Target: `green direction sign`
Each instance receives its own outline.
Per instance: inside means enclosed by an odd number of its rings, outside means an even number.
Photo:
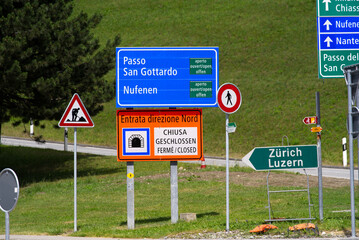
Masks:
[[[357,1],[349,0],[317,0],[317,4],[318,16],[350,16],[357,15],[359,11],[358,3]]]
[[[343,67],[346,66],[358,63],[359,59],[359,0],[317,0],[317,11],[318,55],[318,72],[319,78],[343,78]]]
[[[270,170],[291,169],[314,168],[318,168],[317,155],[317,145],[303,145],[301,146],[285,146],[265,147],[255,148],[246,155],[242,160],[245,163],[249,166],[258,171],[263,170]]]
[[[343,67],[351,65],[356,64],[359,62],[359,50],[321,50],[319,53],[318,62],[319,60],[319,74],[321,78],[339,77],[343,78]]]

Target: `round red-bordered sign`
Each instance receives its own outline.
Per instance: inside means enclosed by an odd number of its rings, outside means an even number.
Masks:
[[[217,92],[217,101],[218,105],[222,111],[228,114],[231,114],[235,112],[239,109],[241,105],[242,99],[241,93],[237,86],[231,83],[226,83],[221,86],[220,87]]]

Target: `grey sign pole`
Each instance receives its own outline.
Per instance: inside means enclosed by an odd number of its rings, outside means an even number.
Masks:
[[[353,129],[352,108],[352,84],[351,73],[350,75],[351,70],[349,68],[348,71],[344,74],[346,75],[345,77],[347,82],[348,98],[348,125],[349,145],[349,149],[350,171],[350,182],[351,204],[351,221],[352,237],[355,237],[356,230],[355,223],[355,207],[354,186],[354,171],[353,150]]]
[[[10,240],[10,228],[9,213],[7,212],[5,212],[5,240]]]
[[[323,221],[323,192],[322,185],[323,187],[322,180],[322,165],[321,146],[321,134],[319,131],[317,134],[317,146],[318,166],[318,185],[319,205],[319,215],[320,221]],[[316,109],[317,123],[317,127],[319,127],[321,126],[320,119],[321,119],[320,114],[320,97],[319,92],[316,92]]]
[[[127,162],[127,223],[128,229],[134,229],[135,227],[135,214],[134,191],[134,162]],[[132,175],[130,178],[129,175]]]
[[[64,151],[68,151],[68,129],[69,128],[65,127],[64,132]]]
[[[225,114],[226,116],[226,154],[226,230],[228,233],[229,229],[229,135],[228,130],[229,118],[229,114]]]
[[[15,207],[18,200],[19,194],[19,182],[17,177],[15,173],[12,169],[7,168],[3,170],[2,170],[0,174],[0,208],[4,213],[5,211],[5,239],[8,240],[10,239],[10,221],[9,212],[11,212]]]
[[[77,129],[75,126],[74,131],[74,232],[78,231],[77,230]]]
[[[359,165],[359,138],[357,135],[356,139],[357,137],[357,150],[358,152],[357,151],[358,155],[358,167]],[[358,107],[359,103],[359,91],[356,91],[356,104]],[[358,177],[359,175],[359,166],[358,168]],[[355,124],[353,120],[353,125]],[[359,177],[358,179],[358,184],[359,182]],[[356,129],[358,129],[357,127]],[[353,131],[355,131],[354,129]]]
[[[177,161],[170,161],[171,175],[170,183],[171,185],[171,223],[177,223],[178,221],[178,177],[178,165]]]
[[[75,93],[65,111],[58,124],[59,127],[65,127],[64,138],[64,150],[67,151],[67,127],[74,127],[74,232],[77,232],[77,127],[94,127],[94,124],[84,105],[82,101],[77,93]],[[84,116],[78,116],[80,108],[81,109],[80,113]],[[79,120],[76,119],[79,118]]]
[[[240,92],[236,85],[229,83],[225,83],[218,89],[217,94],[217,103],[221,110],[225,113],[226,119],[225,125],[226,137],[226,231],[229,232],[229,131],[230,133],[229,126],[229,114],[233,114],[238,110],[241,105],[242,97]]]

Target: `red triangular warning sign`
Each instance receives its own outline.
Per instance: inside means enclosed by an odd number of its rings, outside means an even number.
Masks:
[[[72,98],[63,115],[59,123],[58,124],[59,127],[94,127],[94,124],[79,96],[76,92]]]

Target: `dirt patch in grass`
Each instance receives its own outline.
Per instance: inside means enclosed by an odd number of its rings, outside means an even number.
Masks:
[[[235,184],[252,187],[266,186],[267,172],[230,172],[230,183]],[[269,177],[270,183],[271,186],[292,187],[306,187],[307,185],[306,176],[301,174],[285,173],[272,172]],[[197,172],[183,171],[179,170],[178,175],[179,181],[212,181],[225,182],[226,178],[226,173],[223,171],[209,171]],[[330,188],[337,188],[347,186],[349,186],[349,180],[345,179],[331,178],[323,177],[323,187]],[[136,179],[136,181],[142,182],[148,180],[154,180],[164,178],[171,178],[169,173],[164,174],[159,174],[147,176],[143,176]],[[318,177],[313,176],[309,176],[309,181],[310,187],[318,186]]]

